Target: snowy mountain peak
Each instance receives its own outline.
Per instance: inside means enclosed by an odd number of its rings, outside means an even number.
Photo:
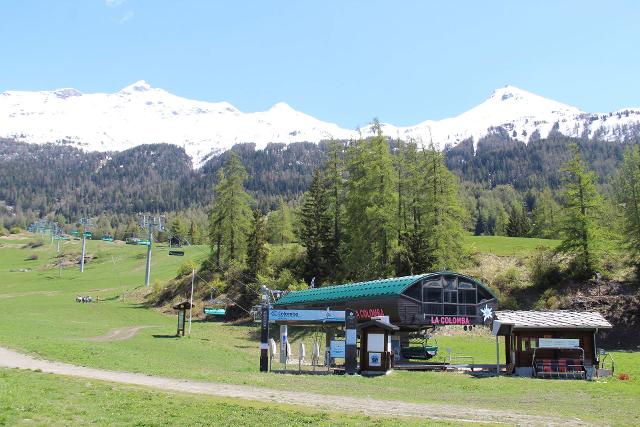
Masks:
[[[267,111],[276,112],[297,112],[292,107],[285,102],[279,102],[275,104]]]
[[[33,92],[21,91],[4,91],[0,97],[0,136],[33,143],[64,142],[90,151],[120,151],[142,144],[165,142],[183,147],[198,166],[213,153],[223,152],[238,143],[253,142],[259,150],[271,142],[317,142],[331,138],[340,139],[358,138],[358,132],[341,128],[336,124],[322,121],[292,108],[284,102],[279,102],[266,111],[243,113],[228,102],[204,102],[179,97],[140,80],[113,94],[97,93],[84,94],[72,88]],[[560,133],[570,136],[623,141],[640,135],[640,108],[628,108],[605,114],[587,113],[573,107],[509,85],[496,90],[482,103],[458,116],[441,120],[428,120],[414,126],[402,127],[382,123],[383,134],[392,138],[412,139],[426,145],[432,142],[438,147],[453,146],[471,138],[475,144],[494,129],[502,129],[511,138],[527,143],[533,135],[545,138],[556,125]],[[371,125],[362,128],[362,136],[372,135]]]
[[[78,90],[73,88],[60,88],[62,89],[58,89],[53,92],[58,98],[65,99],[71,97],[77,96],[81,96],[82,94],[83,93]]]
[[[152,86],[144,80],[139,80],[132,84],[127,86],[119,91],[119,93],[128,94],[134,93],[137,92],[144,92],[148,91],[152,89]]]

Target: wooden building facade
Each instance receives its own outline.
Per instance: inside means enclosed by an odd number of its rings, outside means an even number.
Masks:
[[[504,343],[506,364],[515,375],[545,377],[545,373],[560,375],[564,372],[567,376],[574,375],[577,370],[583,371],[585,377],[592,377],[594,368],[598,366],[597,332],[603,329],[610,329],[612,325],[597,312],[581,312],[558,310],[554,311],[496,311],[492,327],[493,336],[504,336]]]

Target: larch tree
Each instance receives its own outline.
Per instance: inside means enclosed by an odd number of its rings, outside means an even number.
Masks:
[[[616,198],[622,208],[623,218],[623,223],[622,227],[624,236],[624,246],[628,249],[627,260],[634,268],[636,273],[636,280],[640,280],[640,151],[636,145],[625,152],[623,161],[618,174],[615,178],[614,187]]]
[[[349,274],[355,277],[370,278],[385,277],[394,273],[393,267],[397,245],[397,218],[396,213],[398,200],[397,189],[397,180],[387,140],[382,134],[378,121],[372,125],[376,136],[366,139],[360,139],[349,146],[347,165],[348,179],[345,199],[346,235],[346,265]]]
[[[212,252],[215,256],[216,266],[220,268],[222,262],[243,262],[246,255],[246,241],[249,231],[252,218],[252,212],[251,208],[252,198],[244,189],[244,184],[247,174],[237,155],[233,151],[218,174],[218,179],[214,190],[215,194],[210,217],[210,237]]]
[[[576,277],[585,278],[591,277],[596,271],[599,265],[600,241],[600,229],[598,223],[602,202],[601,197],[596,188],[594,172],[588,171],[579,153],[577,146],[572,145],[573,156],[563,167],[564,178],[563,199],[564,217],[560,226],[562,241],[556,251],[572,256],[572,272]]]
[[[426,229],[425,233],[427,237],[428,251],[431,262],[430,268],[441,270],[455,267],[460,264],[465,255],[463,239],[463,224],[465,213],[460,201],[457,177],[445,167],[444,154],[437,150],[432,144],[423,153],[425,174],[423,179],[422,190],[424,197],[421,208],[423,212],[423,225]]]

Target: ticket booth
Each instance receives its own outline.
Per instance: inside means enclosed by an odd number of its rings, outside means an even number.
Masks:
[[[358,325],[360,337],[360,373],[363,375],[375,375],[384,374],[393,368],[393,353],[391,347],[391,335],[400,329],[399,327],[392,324],[387,321],[375,318],[371,320]]]

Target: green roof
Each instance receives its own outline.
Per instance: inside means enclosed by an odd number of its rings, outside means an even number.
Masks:
[[[409,276],[390,278],[361,282],[349,283],[318,288],[311,288],[303,290],[290,292],[284,295],[274,303],[275,306],[280,306],[331,302],[335,303],[355,299],[394,295],[400,295],[411,285],[419,280],[427,277],[445,275],[454,275],[476,283],[483,288],[487,290],[489,294],[496,298],[496,295],[486,286],[477,280],[461,274],[445,271],[425,274]]]
[[[277,306],[284,305],[305,304],[320,301],[340,301],[358,298],[362,298],[401,294],[408,286],[429,275],[429,274],[418,275],[383,279],[323,287],[290,292],[280,298],[275,304]]]

